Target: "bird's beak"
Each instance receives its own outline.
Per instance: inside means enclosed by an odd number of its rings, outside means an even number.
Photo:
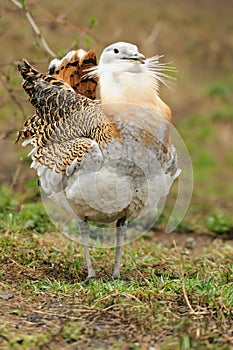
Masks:
[[[143,54],[139,53],[138,52],[137,60],[142,63],[144,63],[146,58],[145,57]]]
[[[140,53],[135,53],[137,54],[134,54],[131,56],[124,57],[123,59],[131,61],[140,62],[138,63],[143,63],[143,64],[145,63],[145,59],[146,59],[144,55]]]

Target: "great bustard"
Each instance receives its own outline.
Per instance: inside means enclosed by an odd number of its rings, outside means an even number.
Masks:
[[[26,61],[18,67],[24,80],[23,86],[36,113],[26,121],[18,133],[18,137],[24,140],[23,145],[30,144],[34,147],[30,153],[33,161],[31,166],[36,169],[43,191],[60,206],[73,213],[79,218],[78,225],[84,247],[89,279],[96,276],[92,264],[88,247],[89,221],[104,223],[116,222],[116,250],[114,267],[112,277],[117,279],[120,275],[120,261],[122,246],[126,233],[127,221],[139,217],[152,207],[155,211],[160,198],[166,196],[173,181],[179,175],[176,152],[171,142],[169,132],[171,117],[170,109],[159,97],[159,82],[164,82],[166,66],[159,63],[159,55],[147,59],[138,50],[137,46],[122,41],[104,48],[97,66],[95,51],[87,52],[80,50],[70,52],[61,60],[56,59],[51,62],[47,74],[40,73]],[[95,100],[96,86],[98,82],[100,87],[100,100]]]

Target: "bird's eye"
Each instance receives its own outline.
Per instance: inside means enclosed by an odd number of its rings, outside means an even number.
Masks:
[[[118,54],[119,52],[120,51],[116,48],[113,49],[115,50],[113,50],[115,54]]]

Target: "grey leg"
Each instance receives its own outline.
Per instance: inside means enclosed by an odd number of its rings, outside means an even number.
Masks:
[[[92,265],[91,259],[88,247],[89,230],[89,226],[87,222],[85,221],[80,221],[79,220],[78,225],[82,240],[82,243],[84,247],[85,257],[87,265],[88,270],[88,274],[87,279],[93,278],[97,277],[96,276],[94,269]]]
[[[115,279],[120,277],[120,262],[122,250],[122,246],[125,238],[126,237],[126,233],[127,227],[126,220],[127,219],[123,218],[117,221],[116,229],[117,243],[115,255],[114,267],[113,271],[112,278]]]

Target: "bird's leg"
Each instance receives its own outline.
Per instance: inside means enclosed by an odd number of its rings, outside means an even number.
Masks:
[[[87,280],[93,278],[97,277],[96,276],[92,263],[88,247],[89,230],[89,226],[87,222],[88,221],[80,221],[79,220],[78,225],[82,240],[82,243],[84,247],[85,257],[87,265],[88,271],[88,273]]]
[[[126,218],[122,218],[117,221],[116,230],[117,243],[115,255],[114,267],[113,271],[112,278],[115,279],[120,277],[120,263],[122,248],[123,243],[126,236],[126,232],[127,228]]]

